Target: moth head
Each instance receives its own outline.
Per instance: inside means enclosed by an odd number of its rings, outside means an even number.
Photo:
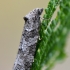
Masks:
[[[30,11],[30,13],[29,13],[24,17],[22,18],[26,21],[35,19],[33,20],[36,20],[36,18],[39,18],[43,11],[43,8],[35,8],[37,9],[32,9],[34,10]]]
[[[43,8],[36,8],[37,14],[40,15],[42,14],[43,10]]]

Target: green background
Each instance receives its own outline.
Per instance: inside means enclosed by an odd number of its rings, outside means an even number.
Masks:
[[[18,46],[19,48],[19,44],[21,36],[24,23],[23,16],[25,16],[27,14],[29,14],[27,13],[35,8],[39,8],[37,7],[42,8],[46,8],[48,4],[49,0],[0,0],[0,70],[12,70],[13,65],[16,57]],[[54,70],[60,70],[58,69],[63,70],[70,70],[70,34],[69,34],[66,45],[67,46],[66,50],[68,57],[63,63],[59,64],[56,65],[55,68],[51,69]],[[56,14],[54,14],[52,18],[54,18]]]

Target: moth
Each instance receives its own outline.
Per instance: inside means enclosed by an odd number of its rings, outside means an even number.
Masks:
[[[31,67],[34,60],[34,56],[36,48],[36,45],[39,38],[39,31],[41,20],[40,22],[40,17],[43,11],[43,8],[38,8],[34,9],[27,14],[24,18],[25,24],[24,25],[24,29],[23,29],[20,43],[17,55],[16,60],[14,64],[13,70],[30,70]]]

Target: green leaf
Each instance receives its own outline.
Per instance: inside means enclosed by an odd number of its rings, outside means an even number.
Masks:
[[[33,64],[31,70],[51,70],[53,66],[54,66],[57,61],[61,61],[62,60],[66,57],[65,46],[66,39],[67,35],[70,30],[70,0],[50,0],[50,1],[47,8],[43,11],[45,11],[45,13],[43,17],[44,19],[42,20],[39,33],[40,33],[40,40],[38,40],[35,56]],[[57,15],[51,22],[51,19],[54,13],[58,6],[59,6],[59,12],[58,10]]]

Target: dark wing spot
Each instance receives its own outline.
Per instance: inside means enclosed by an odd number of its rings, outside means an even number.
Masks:
[[[35,17],[32,18],[32,19],[35,24],[36,19],[35,21]]]
[[[23,36],[24,36],[26,41],[29,41],[29,38],[34,38],[34,37],[39,35],[38,31],[35,29],[29,32],[26,30],[24,30],[24,32]]]
[[[29,48],[29,54],[32,54],[34,56],[36,49],[36,43],[30,46],[28,46]]]

